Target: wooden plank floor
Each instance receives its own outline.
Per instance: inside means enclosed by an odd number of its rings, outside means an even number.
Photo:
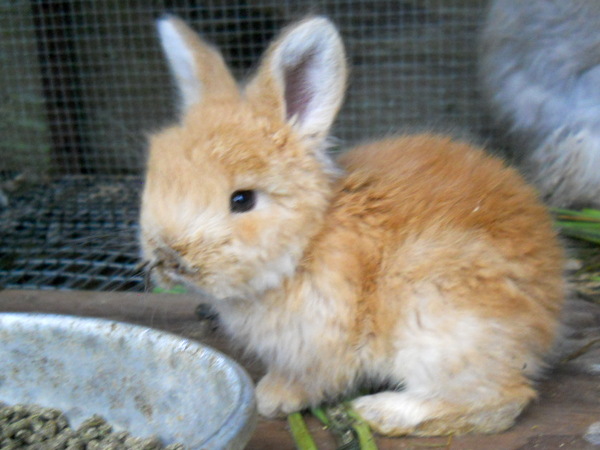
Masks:
[[[546,379],[540,382],[540,398],[527,409],[513,428],[503,433],[488,436],[472,435],[438,438],[376,438],[379,449],[419,449],[428,448],[471,449],[600,449],[600,305],[580,300],[571,300],[566,308],[565,321],[567,328],[562,344],[560,363],[550,370]],[[56,313],[104,318],[139,324],[164,330],[206,343],[234,357],[244,365],[255,380],[261,377],[262,369],[256,362],[243,358],[228,345],[228,340],[217,331],[211,321],[198,321],[194,311],[199,302],[197,297],[184,295],[84,292],[62,291],[0,291],[0,312],[33,312]],[[261,419],[247,449],[276,450],[294,449],[285,421]],[[336,449],[334,439],[316,421],[309,419],[308,424],[320,450]]]

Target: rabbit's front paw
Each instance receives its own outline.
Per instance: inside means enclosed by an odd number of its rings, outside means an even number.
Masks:
[[[259,382],[256,389],[257,407],[260,414],[266,417],[284,416],[293,412],[298,411],[308,405],[307,395],[304,387],[277,374],[269,372]]]

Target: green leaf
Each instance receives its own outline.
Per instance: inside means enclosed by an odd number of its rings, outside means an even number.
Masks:
[[[154,293],[178,294],[182,294],[187,292],[186,288],[181,285],[177,285],[168,289],[160,287],[156,287],[151,291]]]
[[[587,208],[579,211],[565,209],[555,208],[551,210],[555,216],[555,225],[559,228],[561,233],[567,236],[594,243],[600,245],[600,210]]]

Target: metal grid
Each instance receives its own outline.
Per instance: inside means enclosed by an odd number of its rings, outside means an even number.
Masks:
[[[475,134],[485,132],[475,85],[476,36],[485,0],[202,0],[17,0],[0,2],[0,99],[0,287],[142,290],[142,279],[135,271],[138,196],[143,168],[146,134],[170,122],[174,116],[174,91],[154,31],[154,19],[167,11],[179,15],[220,48],[238,77],[247,75],[272,37],[286,24],[307,14],[326,14],[338,25],[346,43],[351,71],[351,81],[347,100],[334,131],[344,145],[412,127],[455,127]]]
[[[139,178],[129,177],[66,177],[45,185],[28,188],[23,194],[16,196],[12,206],[0,216],[0,221],[5,227],[0,245],[0,279],[5,288],[49,288],[107,290],[144,290],[144,280],[137,267],[137,208],[128,206],[137,205],[141,183]]]

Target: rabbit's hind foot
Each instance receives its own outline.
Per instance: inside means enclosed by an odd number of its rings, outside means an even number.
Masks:
[[[358,398],[351,403],[356,412],[370,425],[373,430],[383,435],[394,436],[410,435],[421,436],[434,436],[471,433],[494,433],[503,431],[512,426],[519,415],[536,393],[528,386],[523,386],[513,394],[498,400],[487,403],[481,401],[474,401],[470,403],[456,402],[413,394],[407,391],[401,392],[383,392]]]

